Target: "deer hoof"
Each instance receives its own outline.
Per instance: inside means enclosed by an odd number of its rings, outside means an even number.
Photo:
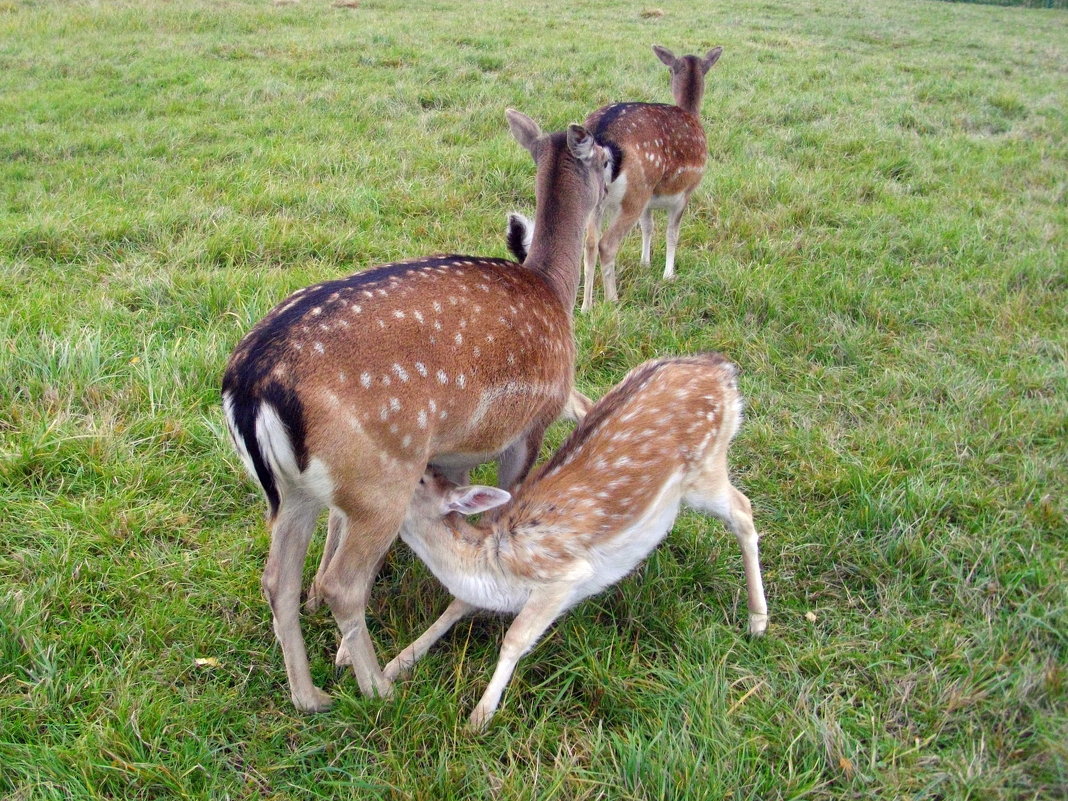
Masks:
[[[749,632],[752,637],[760,637],[766,632],[770,617],[766,614],[749,614]]]
[[[487,710],[480,705],[475,708],[470,717],[468,723],[468,730],[472,733],[480,733],[485,731],[494,714],[494,710]]]
[[[312,687],[310,697],[306,698],[299,698],[294,695],[292,699],[295,707],[301,712],[307,714],[323,712],[328,710],[334,705],[334,699],[324,691],[317,687]]]

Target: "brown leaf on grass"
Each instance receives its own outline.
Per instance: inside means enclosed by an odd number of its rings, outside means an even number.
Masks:
[[[665,13],[662,9],[656,8],[649,8],[647,9],[643,9],[640,13],[640,17],[646,19],[663,17]]]
[[[851,778],[855,772],[855,768],[851,760],[845,757],[839,757],[838,763],[841,770],[845,773],[847,778]]]
[[[331,6],[338,8],[358,8],[361,0],[334,0]]]

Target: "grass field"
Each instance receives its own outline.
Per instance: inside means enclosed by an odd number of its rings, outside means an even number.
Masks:
[[[7,2],[0,3],[0,628],[0,798],[776,799],[1054,799],[1068,796],[1068,523],[1068,16],[1062,11],[899,0],[527,4],[362,0],[356,8],[313,2]],[[331,712],[303,718],[292,709],[259,578],[267,548],[263,503],[222,434],[218,387],[226,356],[249,327],[294,288],[394,259],[442,251],[504,255],[504,213],[532,210],[533,162],[508,134],[502,112],[512,105],[556,130],[614,99],[668,101],[668,75],[649,45],[690,53],[725,46],[704,98],[710,168],[684,222],[675,282],[661,282],[664,220],[658,218],[653,270],[639,268],[637,233],[620,250],[621,304],[578,317],[579,387],[597,396],[650,355],[720,349],[742,366],[748,418],[733,449],[734,476],[755,504],[772,624],[766,639],[748,640],[740,554],[720,524],[689,513],[638,573],[567,615],[520,666],[490,732],[474,739],[462,727],[490,675],[507,621],[485,617],[457,626],[386,703],[360,697],[353,677],[333,668],[337,631],[325,611],[304,619],[315,675],[340,701]],[[370,624],[382,657],[393,656],[445,606],[445,593],[401,545],[376,584]]]

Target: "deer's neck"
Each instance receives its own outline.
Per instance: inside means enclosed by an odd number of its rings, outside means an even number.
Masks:
[[[699,116],[700,108],[703,97],[704,84],[702,80],[689,80],[681,82],[674,93],[677,106],[688,113]]]
[[[524,266],[544,276],[569,314],[573,308],[580,278],[581,256],[586,225],[590,211],[583,202],[584,190],[574,181],[563,180],[558,171],[550,171],[548,176],[539,176],[537,188],[537,206],[533,237]]]
[[[458,515],[445,518],[445,528],[437,527],[426,536],[412,536],[412,532],[401,532],[404,539],[452,595],[477,607],[502,612],[518,612],[529,597],[529,588],[509,577],[501,565],[498,552],[499,540],[489,523],[472,525]]]

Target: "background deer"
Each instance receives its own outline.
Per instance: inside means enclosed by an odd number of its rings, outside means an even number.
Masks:
[[[736,367],[719,354],[653,360],[634,369],[590,411],[557,453],[519,487],[514,496],[493,487],[459,487],[433,470],[422,476],[400,535],[455,597],[440,619],[385,667],[385,675],[392,680],[412,666],[455,622],[477,608],[518,614],[505,636],[498,665],[469,722],[475,729],[484,726],[492,715],[519,659],[563,611],[624,577],[667,535],[683,502],[718,517],[734,533],[741,547],[747,588],[750,633],[758,637],[766,630],[768,619],[750,502],[728,480],[727,449],[739,426],[742,406],[736,383]],[[497,507],[492,519],[470,524],[462,516]]]
[[[571,391],[575,351],[572,322],[584,230],[590,214],[604,194],[608,154],[581,125],[547,136],[525,115],[509,110],[506,116],[513,136],[531,153],[536,164],[536,230],[525,264],[466,256],[440,256],[391,264],[296,291],[267,315],[237,346],[225,370],[222,389],[226,423],[241,459],[262,488],[268,501],[271,544],[262,582],[285,661],[293,703],[302,712],[328,708],[332,699],[312,682],[298,616],[302,567],[320,510],[329,507],[328,539],[316,581],[316,593],[329,604],[342,635],[336,662],[351,663],[363,694],[389,695],[391,685],[381,672],[363,617],[372,582],[401,525],[414,487],[430,462],[455,478],[476,464],[498,456],[500,485],[514,486],[535,460],[546,426],[559,415]]]
[[[702,179],[707,158],[707,142],[699,116],[704,87],[704,76],[720,57],[723,47],[711,49],[704,58],[692,55],[677,57],[664,48],[654,45],[655,54],[672,70],[671,87],[676,104],[620,103],[601,107],[587,118],[585,126],[613,152],[613,177],[604,202],[590,221],[585,248],[585,271],[582,311],[591,308],[596,265],[599,256],[606,300],[616,302],[615,258],[622,240],[639,220],[642,233],[641,265],[649,266],[653,228],[651,212],[655,208],[665,208],[668,214],[665,279],[672,279],[681,218],[690,196]],[[609,228],[601,236],[602,220],[609,220]]]

